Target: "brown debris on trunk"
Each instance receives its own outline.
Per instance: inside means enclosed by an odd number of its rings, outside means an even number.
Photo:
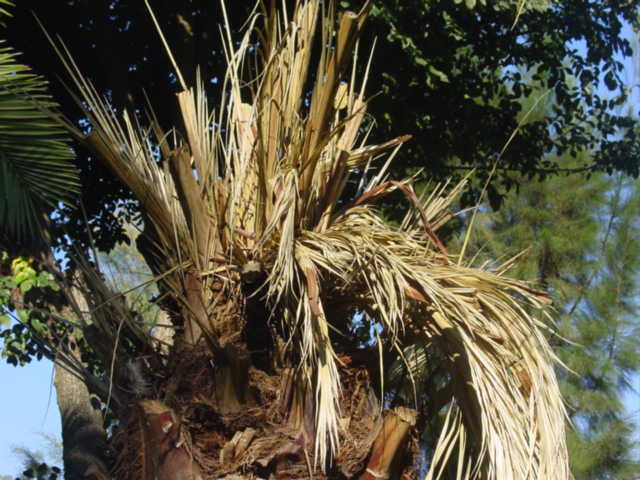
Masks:
[[[383,425],[379,402],[373,391],[366,370],[345,367],[342,372],[344,387],[341,397],[341,453],[322,472],[314,457],[313,432],[305,432],[304,403],[313,398],[303,394],[302,419],[296,420],[293,409],[284,414],[280,405],[283,389],[290,371],[284,369],[272,376],[261,370],[250,369],[248,386],[251,393],[251,401],[244,403],[239,411],[230,412],[227,408],[220,408],[213,387],[203,388],[204,379],[214,380],[214,369],[209,363],[202,365],[198,370],[192,362],[190,366],[191,375],[183,378],[173,397],[173,408],[158,400],[142,400],[128,408],[128,413],[114,435],[113,446],[121,454],[113,477],[121,478],[125,471],[130,475],[134,465],[137,479],[144,480],[158,478],[171,478],[168,472],[180,479],[195,478],[223,478],[240,472],[243,478],[268,478],[271,473],[276,479],[321,478],[355,478],[365,467],[366,461]],[[385,422],[387,433],[392,428]]]

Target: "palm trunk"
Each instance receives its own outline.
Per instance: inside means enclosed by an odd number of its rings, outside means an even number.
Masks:
[[[189,394],[191,401],[179,394],[170,405],[159,400],[140,400],[130,405],[128,417],[114,436],[114,449],[118,450],[119,460],[112,478],[128,478],[134,480],[178,480],[267,478],[280,479],[356,479],[361,480],[398,479],[410,470],[414,452],[407,448],[416,413],[405,409],[389,412],[383,417],[368,385],[357,382],[344,392],[342,421],[341,450],[332,463],[324,466],[315,463],[313,437],[313,418],[308,418],[313,395],[291,393],[291,398],[287,399],[287,375],[272,375],[250,368],[248,385],[255,396],[238,411],[231,413],[218,402],[213,392],[213,381],[208,388],[203,384]],[[205,366],[197,376],[200,382],[214,372]],[[290,403],[283,416],[281,407],[284,401]]]
[[[92,398],[83,380],[78,377],[76,373],[70,371],[67,365],[57,360],[55,364],[55,376],[54,383],[56,390],[56,395],[62,423],[63,459],[66,480],[78,480],[88,478],[94,480],[105,480],[109,478],[105,460],[107,441],[100,411],[92,406],[98,399]]]
[[[194,330],[185,325],[177,334],[163,371],[146,370],[142,375],[150,384],[146,396],[128,395],[125,408],[118,408],[120,424],[115,432],[112,445],[117,457],[112,477],[135,480],[274,479],[399,479],[412,463],[414,452],[403,456],[415,419],[415,412],[408,409],[382,412],[365,366],[354,364],[345,354],[341,371],[342,382],[340,451],[329,464],[319,465],[315,455],[314,391],[290,362],[279,360],[278,346],[283,338],[265,328],[259,341],[246,329],[268,324],[265,306],[237,291],[237,298],[219,299],[213,315],[200,319],[205,331],[214,332],[218,354],[214,364],[206,334],[192,343],[190,336]],[[126,372],[114,372],[114,383],[127,382]],[[119,389],[119,394],[139,390],[132,386]]]

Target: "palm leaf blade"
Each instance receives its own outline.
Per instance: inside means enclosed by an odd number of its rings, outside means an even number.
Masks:
[[[15,57],[19,54],[4,46],[0,51],[0,162],[2,166],[2,190],[0,194],[0,222],[9,234],[24,239],[37,233],[40,222],[39,213],[45,208],[55,208],[58,202],[69,202],[79,190],[77,172],[71,162],[73,155],[63,128],[52,118],[48,110],[56,106],[46,92],[47,81],[29,72],[29,68],[16,62]]]

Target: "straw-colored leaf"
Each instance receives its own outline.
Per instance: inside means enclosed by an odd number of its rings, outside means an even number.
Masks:
[[[379,327],[378,340],[413,363],[421,352],[406,350],[405,338],[439,352],[448,373],[447,412],[427,478],[441,478],[446,466],[455,465],[457,478],[516,479],[542,478],[564,480],[569,477],[565,438],[565,412],[554,371],[555,357],[545,337],[546,317],[531,313],[547,302],[544,294],[504,276],[504,269],[489,271],[452,261],[436,232],[451,217],[450,206],[464,186],[438,186],[421,198],[413,190],[410,179],[395,181],[387,178],[388,163],[408,137],[401,137],[376,145],[363,145],[362,126],[366,105],[363,93],[366,76],[359,83],[353,63],[356,44],[370,5],[334,20],[334,2],[297,1],[292,17],[269,11],[262,28],[258,13],[249,20],[247,32],[237,41],[228,24],[222,31],[228,68],[223,95],[215,115],[209,108],[201,81],[177,94],[184,124],[167,133],[141,127],[131,114],[116,114],[85,79],[66,52],[62,52],[95,131],[86,141],[132,190],[158,232],[159,247],[181,271],[165,278],[177,303],[185,303],[184,292],[193,290],[194,278],[200,279],[196,298],[212,312],[217,298],[208,283],[213,271],[231,286],[237,277],[216,272],[247,272],[247,265],[264,272],[266,280],[261,290],[272,316],[289,336],[285,352],[315,401],[315,465],[322,466],[341,449],[340,369],[332,334],[352,318],[354,312],[365,314]],[[377,215],[374,204],[395,189],[404,192],[409,214],[399,228],[392,228]],[[243,78],[246,63],[259,66],[253,78]],[[347,196],[346,184],[361,185],[356,196]],[[207,312],[193,320],[206,330]],[[260,37],[260,53],[253,52],[255,34]],[[215,328],[209,328],[209,343],[215,346]],[[327,308],[339,300],[345,306],[339,310]],[[320,53],[310,69],[314,47]]]

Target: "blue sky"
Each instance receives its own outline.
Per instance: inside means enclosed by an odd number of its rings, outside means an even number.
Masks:
[[[18,475],[22,470],[21,461],[12,451],[13,447],[26,447],[32,450],[46,453],[48,446],[39,432],[54,434],[56,438],[60,438],[61,426],[59,413],[55,398],[55,392],[52,382],[53,364],[49,360],[35,361],[23,367],[13,367],[1,359],[0,368],[0,475]]]

